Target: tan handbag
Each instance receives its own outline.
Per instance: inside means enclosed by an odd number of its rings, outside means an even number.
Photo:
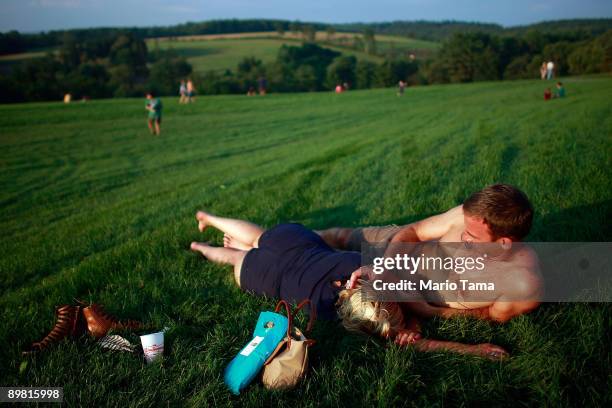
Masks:
[[[275,312],[279,312],[281,305],[285,307],[288,319],[288,327],[287,334],[284,340],[280,342],[278,346],[265,363],[263,370],[262,380],[265,387],[269,389],[286,389],[294,387],[304,376],[308,367],[308,348],[316,342],[311,339],[307,339],[303,333],[297,328],[293,327],[293,318],[306,304],[310,304],[310,318],[306,329],[306,333],[310,332],[316,318],[316,313],[312,304],[309,299],[305,299],[296,307],[292,316],[287,301],[282,300],[276,305]]]

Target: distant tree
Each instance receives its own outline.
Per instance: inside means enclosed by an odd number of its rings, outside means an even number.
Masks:
[[[299,23],[295,22],[291,22],[289,25],[289,31],[293,33],[293,34],[297,36],[301,31],[301,27]]]
[[[377,67],[375,63],[368,61],[359,60],[356,65],[355,70],[355,87],[362,89],[371,88],[374,84]]]
[[[353,38],[352,47],[353,48],[356,50],[361,51],[363,51],[365,46],[364,43],[363,39],[359,36],[355,35]]]
[[[61,63],[51,54],[48,54],[43,58],[27,60],[14,70],[11,76],[13,80],[19,87],[25,100],[30,101],[53,100],[58,100],[64,95],[65,91],[61,86],[59,79],[61,78],[63,70]]]
[[[535,78],[538,73],[537,69],[532,71],[530,70],[531,66],[530,62],[532,58],[526,54],[518,57],[512,60],[505,68],[503,75],[503,79],[516,79]]]
[[[0,55],[17,53],[25,51],[27,45],[26,40],[19,32],[15,31],[11,31],[7,33],[0,33]]]
[[[294,91],[315,91],[321,88],[319,79],[315,70],[313,66],[309,65],[300,65],[295,72],[294,77],[295,88]]]
[[[369,54],[371,55],[375,55],[377,50],[375,35],[374,31],[373,29],[368,27],[363,32],[363,39],[365,47],[365,51]]]
[[[283,23],[279,22],[278,22],[276,23],[275,24],[275,29],[279,36],[284,36],[285,32],[284,26]]]
[[[353,56],[339,56],[327,67],[327,87],[331,89],[339,83],[347,83],[354,87],[356,80],[356,71],[357,59]]]
[[[69,93],[75,98],[81,98],[85,96],[93,98],[103,98],[111,95],[108,85],[109,75],[104,65],[96,63],[85,63],[80,65],[77,69],[67,74],[61,82],[64,92]]]
[[[167,56],[159,60],[151,67],[148,87],[157,94],[162,95],[173,95],[177,93],[177,89],[179,82],[189,76],[192,72],[192,66],[188,63],[184,57],[171,57]]]
[[[109,56],[110,58],[110,62],[114,65],[120,65],[125,64],[131,66],[137,70],[146,67],[147,59],[147,47],[143,40],[137,38],[133,35],[129,33],[118,35],[111,47]]]
[[[296,90],[295,78],[294,77],[295,69],[287,64],[277,61],[265,65],[266,78],[267,78],[270,91],[277,92],[291,92]]]
[[[19,82],[12,76],[6,76],[0,75],[0,88],[3,92],[0,92],[0,103],[10,103],[21,102],[25,100],[25,96],[22,88]]]
[[[445,61],[443,61],[441,57],[425,62],[420,68],[421,74],[425,79],[426,83],[433,84],[446,83],[450,82],[450,76],[448,67]]]
[[[263,66],[262,61],[254,57],[244,57],[239,63],[237,69],[237,73],[242,75],[247,74],[253,72],[257,75],[260,75]]]
[[[302,30],[303,40],[306,42],[315,42],[316,36],[316,32],[315,28],[311,25],[304,25],[303,27],[302,25]]]
[[[552,61],[555,65],[556,76],[563,76],[569,73],[568,57],[576,47],[576,44],[565,41],[549,44],[544,47],[542,51],[542,55],[546,61]]]
[[[65,33],[63,37],[63,42],[61,47],[59,51],[59,59],[66,71],[72,70],[78,67],[81,62],[81,54],[82,52],[81,47],[76,38],[73,34],[69,33]]]
[[[327,41],[333,41],[334,37],[336,33],[336,29],[332,26],[328,26],[326,29],[327,37]]]
[[[401,59],[395,60],[385,60],[378,68],[376,73],[375,82],[376,86],[384,87],[395,86],[400,80],[407,81],[412,75],[416,74],[418,67],[416,63]]]
[[[214,71],[208,71],[200,78],[196,82],[197,89],[198,89],[205,94],[211,95],[218,94],[224,94],[241,93],[242,90],[240,85],[230,70],[227,70],[221,74]]]
[[[543,48],[546,44],[546,39],[544,35],[540,31],[536,29],[529,29],[525,34],[523,38],[527,45],[530,54],[536,54],[541,52]]]
[[[113,94],[118,97],[139,96],[144,92],[144,84],[148,76],[147,59],[147,50],[146,45],[143,40],[137,38],[129,33],[119,35],[113,43],[110,49],[109,56],[111,67],[109,70],[111,76],[110,85],[114,90]]]
[[[256,86],[257,79],[261,76],[265,74],[265,70],[262,61],[254,57],[244,57],[239,63],[237,67],[236,75],[242,89],[248,89],[249,86]]]
[[[468,82],[482,80],[494,80],[500,78],[500,63],[496,38],[484,33],[456,33],[448,40],[443,45],[439,52],[439,57],[448,70],[450,82]]]
[[[603,72],[612,72],[612,29],[605,33],[594,40],[585,42],[577,46],[568,57],[569,72],[573,74],[579,74]]]
[[[335,58],[341,55],[340,53],[326,48],[323,48],[313,43],[304,43],[301,47],[282,45],[278,52],[277,63],[283,65],[290,70],[297,70],[300,66],[308,65],[312,67],[315,75],[318,90],[324,89],[327,68]],[[278,71],[282,72],[284,68]]]

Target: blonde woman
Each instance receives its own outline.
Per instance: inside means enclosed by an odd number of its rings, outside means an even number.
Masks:
[[[490,344],[469,345],[460,343],[425,339],[421,337],[418,322],[413,318],[406,318],[397,302],[373,302],[362,299],[363,291],[357,288],[348,290],[343,288],[352,273],[360,268],[361,256],[358,252],[337,251],[328,246],[319,235],[299,224],[280,224],[268,230],[247,221],[220,217],[200,210],[196,215],[200,232],[211,226],[224,232],[224,247],[216,247],[200,242],[191,242],[191,249],[200,253],[212,262],[232,265],[236,282],[242,289],[256,294],[279,298],[291,302],[297,302],[308,297],[315,306],[319,318],[330,320],[340,319],[346,330],[366,333],[392,339],[400,345],[412,345],[422,351],[445,350],[497,359],[505,358],[509,354],[501,347]]]

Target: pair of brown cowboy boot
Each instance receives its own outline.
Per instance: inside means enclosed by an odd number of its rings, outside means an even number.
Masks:
[[[101,305],[94,303],[90,304],[77,300],[78,305],[63,305],[56,308],[56,323],[54,327],[41,341],[33,343],[30,350],[24,351],[24,355],[46,349],[53,343],[59,342],[62,339],[68,337],[78,337],[87,331],[91,335],[96,338],[100,338],[105,336],[110,329],[116,330],[131,329],[135,330],[143,328],[142,323],[134,320],[121,321],[115,317],[107,313]]]

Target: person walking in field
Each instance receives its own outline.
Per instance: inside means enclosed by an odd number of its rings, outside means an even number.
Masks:
[[[549,80],[553,79],[554,74],[554,70],[555,64],[551,61],[550,60],[547,64],[547,71],[546,76],[547,80]]]
[[[187,102],[195,102],[195,88],[192,80],[190,79],[189,78],[186,85],[187,91]]]
[[[399,96],[403,96],[404,94],[405,89],[407,85],[407,84],[405,81],[401,80],[398,83],[398,91],[397,95]]]
[[[180,104],[187,103],[187,89],[186,82],[183,80],[181,80],[180,85],[179,91],[180,97],[179,102]]]
[[[146,96],[146,103],[145,108],[148,112],[148,126],[150,131],[152,135],[160,135],[161,130],[162,108],[162,104],[159,98],[154,98],[153,93],[149,92]]]

